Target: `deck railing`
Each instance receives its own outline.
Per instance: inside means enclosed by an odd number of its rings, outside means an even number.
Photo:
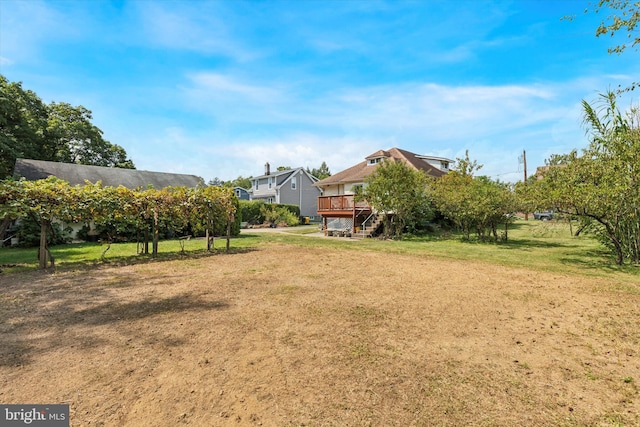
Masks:
[[[337,196],[322,196],[318,197],[318,212],[345,211],[362,210],[360,209],[366,210],[371,209],[366,201],[362,201],[354,202],[354,195],[339,195]]]

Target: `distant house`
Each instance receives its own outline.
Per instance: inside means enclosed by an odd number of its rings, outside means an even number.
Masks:
[[[45,179],[51,175],[68,182],[71,185],[84,185],[86,180],[92,183],[101,181],[103,185],[115,187],[122,186],[132,189],[140,188],[145,189],[149,187],[160,189],[171,186],[196,187],[204,183],[202,178],[192,175],[145,171],[141,170],[105,167],[26,159],[16,159],[14,175],[31,180]]]
[[[300,216],[316,216],[317,198],[322,192],[319,187],[313,185],[319,180],[311,175],[302,168],[298,168],[280,171],[271,172],[269,163],[266,162],[264,175],[251,178],[252,187],[249,191],[251,200],[262,200],[268,203],[288,204],[300,206]]]
[[[323,217],[323,225],[326,233],[340,232],[350,234],[361,230],[363,235],[370,235],[381,222],[381,218],[372,209],[366,201],[354,202],[355,187],[365,185],[365,179],[375,171],[378,164],[384,161],[401,161],[416,170],[420,170],[433,177],[439,177],[449,172],[453,160],[440,157],[421,155],[397,148],[392,148],[388,150],[380,150],[364,158],[362,162],[315,183],[314,185],[322,189],[323,195],[318,198],[317,213]]]
[[[239,200],[250,200],[250,194],[248,190],[244,188],[240,187],[234,187],[234,192]]]

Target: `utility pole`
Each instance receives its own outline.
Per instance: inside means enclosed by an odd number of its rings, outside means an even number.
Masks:
[[[526,186],[527,184],[527,167],[526,156],[526,152],[523,148],[523,156],[524,174],[524,182]],[[525,212],[525,221],[528,221],[528,212]]]

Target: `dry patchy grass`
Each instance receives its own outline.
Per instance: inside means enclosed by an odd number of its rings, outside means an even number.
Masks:
[[[70,403],[72,425],[181,425],[343,426],[347,425],[612,426],[640,424],[638,386],[640,379],[639,285],[604,279],[540,272],[481,263],[440,260],[424,256],[274,244],[243,253],[115,267],[104,267],[51,274],[32,272],[4,276],[0,285],[0,400],[4,403]]]

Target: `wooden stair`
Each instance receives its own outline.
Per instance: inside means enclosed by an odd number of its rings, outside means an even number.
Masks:
[[[371,237],[373,233],[375,233],[382,224],[382,219],[381,215],[375,215],[371,221],[367,224],[365,229],[359,231],[352,236],[354,238],[364,238]]]

